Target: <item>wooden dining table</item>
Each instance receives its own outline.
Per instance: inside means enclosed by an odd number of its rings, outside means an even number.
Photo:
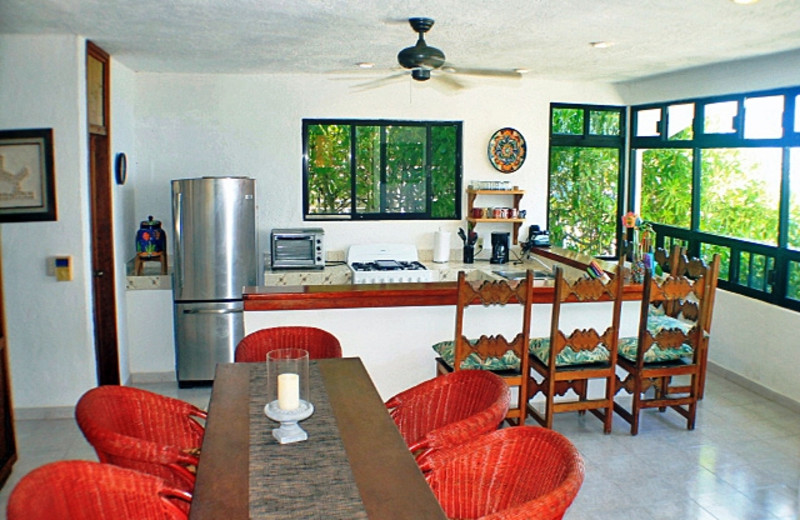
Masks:
[[[246,519],[361,518],[387,520],[415,519],[446,519],[445,515],[419,469],[359,358],[311,360],[311,395],[316,401],[314,415],[299,424],[309,433],[309,440],[281,446],[271,435],[271,429],[278,426],[263,414],[266,363],[218,364],[212,391],[205,434],[189,518],[193,520],[233,520]]]

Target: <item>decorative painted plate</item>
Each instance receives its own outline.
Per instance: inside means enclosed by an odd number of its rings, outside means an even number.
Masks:
[[[526,155],[526,143],[524,138],[516,129],[506,127],[499,130],[494,133],[489,142],[488,149],[488,157],[494,168],[503,173],[509,173],[517,171],[523,165]]]

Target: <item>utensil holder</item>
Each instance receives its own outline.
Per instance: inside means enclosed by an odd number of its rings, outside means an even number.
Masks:
[[[463,264],[470,264],[474,263],[474,256],[475,250],[473,245],[465,244],[463,248]]]

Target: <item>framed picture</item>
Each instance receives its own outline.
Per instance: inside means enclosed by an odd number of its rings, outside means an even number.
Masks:
[[[24,130],[0,130],[0,222],[56,221],[56,204],[54,174],[53,129],[26,129]]]

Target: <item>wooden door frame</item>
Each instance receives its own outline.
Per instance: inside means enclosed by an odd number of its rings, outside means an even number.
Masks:
[[[112,183],[110,152],[110,56],[91,41],[87,41],[86,54],[87,80],[87,107],[91,232],[92,283],[95,351],[98,384],[120,384],[119,355],[116,309],[116,293],[113,224]],[[101,85],[91,84],[90,79],[90,62],[93,58],[102,63]]]

